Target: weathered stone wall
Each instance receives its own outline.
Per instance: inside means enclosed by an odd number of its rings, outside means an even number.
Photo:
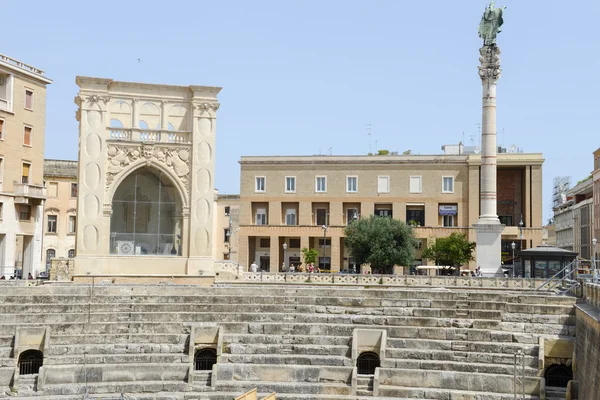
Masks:
[[[576,310],[576,341],[574,370],[574,377],[578,382],[577,386],[579,387],[578,397],[572,397],[581,400],[597,400],[600,392],[600,299],[600,285],[586,284],[584,290],[585,303],[577,305]]]

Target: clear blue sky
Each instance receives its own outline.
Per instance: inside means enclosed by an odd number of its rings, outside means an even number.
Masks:
[[[217,164],[216,185],[223,194],[239,192],[239,158],[243,155],[282,155],[327,153],[330,147],[333,154],[367,154],[370,145],[364,124],[372,123],[373,147],[402,151],[409,149],[420,154],[440,153],[440,146],[464,140],[468,145],[481,115],[481,84],[477,74],[479,39],[476,30],[486,4],[484,0],[438,1],[355,1],[351,0],[305,1],[124,1],[105,0],[101,2],[3,0],[2,7],[4,39],[0,52],[45,70],[54,83],[49,87],[47,101],[46,158],[77,159],[78,131],[73,100],[77,90],[75,75],[97,76],[121,80],[184,85],[194,84],[222,86],[217,128]],[[498,40],[502,53],[503,74],[498,87],[498,143],[544,154],[544,217],[549,218],[552,177],[559,175],[572,176],[574,182],[589,175],[593,165],[592,151],[600,146],[598,97],[600,63],[598,21],[600,2],[596,0],[562,1],[506,0],[505,24]]]

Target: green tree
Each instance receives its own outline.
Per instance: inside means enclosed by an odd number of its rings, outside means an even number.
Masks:
[[[450,236],[436,239],[435,243],[431,246],[424,249],[422,256],[424,259],[433,260],[436,265],[443,266],[457,267],[465,264],[474,259],[472,253],[476,246],[475,242],[469,242],[465,234],[453,233]]]
[[[392,218],[373,216],[353,222],[345,228],[345,245],[349,248],[356,263],[361,264],[369,263],[373,269],[377,269],[383,273],[391,273],[394,265],[408,266],[412,262],[416,244],[412,228],[400,221]]]
[[[310,264],[310,263],[314,264],[318,261],[317,260],[319,254],[317,250],[313,249],[303,248],[301,251],[304,261],[305,264]]]

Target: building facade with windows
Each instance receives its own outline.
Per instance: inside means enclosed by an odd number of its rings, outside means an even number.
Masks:
[[[42,248],[43,204],[46,197],[46,190],[43,184],[44,152],[46,109],[46,87],[53,82],[44,75],[44,71],[4,55],[0,55],[0,274],[7,278],[17,274],[27,277],[29,273],[33,275],[42,268]]]
[[[239,220],[240,198],[239,194],[218,194],[217,192],[215,206],[215,228],[213,245],[214,249],[213,256],[215,260],[225,260],[238,261],[239,243]]]
[[[470,240],[475,241],[475,233],[472,226],[479,218],[480,169],[481,157],[476,154],[450,155],[338,156],[241,157],[241,171],[239,261],[246,266],[255,261],[263,271],[277,272],[283,263],[287,265],[301,263],[301,248],[315,248],[319,253],[320,268],[328,270],[357,270],[349,250],[344,247],[343,230],[352,220],[372,215],[399,219],[413,226],[421,244],[416,253],[416,265],[427,262],[420,259],[421,250],[437,238],[447,236],[454,232],[466,234]],[[502,236],[502,250],[505,263],[512,263],[512,241],[516,242],[517,249],[534,247],[542,243],[542,169],[543,159],[541,154],[501,153],[498,157],[498,214],[505,227]]]
[[[593,196],[593,238],[600,242],[600,148],[593,152],[594,159],[593,170],[592,174]],[[596,246],[592,250],[595,254],[595,259],[596,261],[600,260],[600,245],[596,244]],[[600,265],[596,266],[600,269]]]
[[[79,149],[76,250],[74,280],[87,280],[93,276],[106,276],[160,279],[165,276],[189,279],[214,276],[213,242],[214,228],[214,167],[217,97],[221,88],[202,86],[178,86],[114,81],[110,79],[87,77],[76,77],[81,92],[74,99],[79,108],[75,116],[79,122]]]
[[[77,198],[78,194],[77,161],[46,159],[44,163],[44,179],[47,190],[47,199],[45,203],[44,212],[43,261],[42,271],[49,272],[51,258],[75,258],[75,240],[77,221]]]

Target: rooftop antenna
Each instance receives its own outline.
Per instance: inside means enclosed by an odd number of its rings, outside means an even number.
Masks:
[[[369,153],[372,153],[371,136],[371,124],[366,124],[367,133],[369,137]]]
[[[475,125],[477,129],[477,133],[479,138],[479,147],[481,150],[481,123],[476,123]]]
[[[329,154],[329,156],[332,156],[332,147],[330,147],[328,148]]]
[[[377,140],[375,140],[375,152],[378,152],[378,149]]]

